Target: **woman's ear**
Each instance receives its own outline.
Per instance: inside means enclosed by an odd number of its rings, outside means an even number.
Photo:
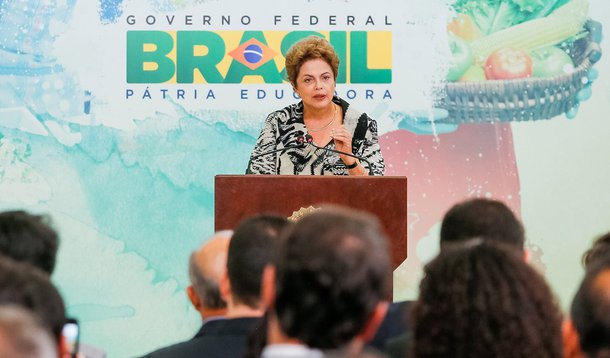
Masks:
[[[291,85],[293,91],[298,94],[298,91],[297,86],[295,82],[290,81],[290,85]]]

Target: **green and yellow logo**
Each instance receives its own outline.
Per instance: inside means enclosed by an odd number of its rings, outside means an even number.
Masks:
[[[290,47],[296,42],[311,35],[326,37],[335,49],[340,59],[338,83],[384,84],[392,82],[392,37],[390,31],[332,31],[324,32],[300,31],[127,31],[127,83],[178,83],[182,84],[201,83],[215,84],[228,83],[281,83],[286,80],[284,57]]]

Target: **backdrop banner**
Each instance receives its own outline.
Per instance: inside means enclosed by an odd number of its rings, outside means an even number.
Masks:
[[[409,177],[409,257],[394,273],[394,300],[415,299],[422,265],[437,254],[439,225],[444,212],[456,202],[475,196],[503,200],[523,219],[533,264],[543,272],[566,308],[582,276],[580,256],[595,236],[610,230],[610,117],[610,66],[603,38],[604,27],[610,27],[610,4],[603,0],[482,1],[352,0],[237,1],[233,0],[97,0],[0,0],[0,210],[20,209],[51,215],[62,239],[54,280],[65,298],[69,314],[82,322],[83,341],[105,348],[111,357],[135,356],[193,336],[201,322],[186,295],[188,257],[213,231],[213,176],[243,173],[267,113],[299,101],[287,79],[283,58],[292,44],[312,34],[328,39],[341,58],[336,94],[376,119],[387,174]]]

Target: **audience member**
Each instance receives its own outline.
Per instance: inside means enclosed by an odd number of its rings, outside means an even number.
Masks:
[[[610,357],[610,255],[596,257],[596,259],[590,262],[584,278],[572,302],[571,311],[572,328],[576,330],[581,351],[588,357],[595,358]]]
[[[199,337],[186,342],[180,343],[151,353],[145,357],[213,357],[224,358],[241,357],[244,353],[248,335],[263,313],[260,300],[261,292],[261,278],[264,267],[269,263],[276,253],[276,248],[280,241],[280,233],[288,224],[287,220],[281,217],[268,215],[261,215],[244,220],[239,224],[230,240],[227,261],[227,272],[221,280],[220,285],[221,294],[227,303],[226,319],[216,319],[206,322],[202,327]]]
[[[197,250],[192,253],[189,260],[189,276],[191,284],[187,288],[187,294],[193,306],[200,314],[204,322],[217,317],[223,317],[226,313],[227,304],[220,294],[219,282],[226,273],[227,259],[228,249],[232,231],[221,231],[216,233],[211,237]]]
[[[50,281],[48,275],[36,268],[28,264],[15,261],[6,257],[0,257],[0,306],[9,305],[18,305],[32,312],[40,321],[53,335],[57,342],[60,342],[62,328],[66,320],[65,309],[63,300],[58,291]]]
[[[453,246],[458,245],[473,238],[479,238],[492,242],[502,243],[523,252],[523,256],[527,260],[527,253],[524,248],[525,239],[523,225],[510,209],[502,202],[495,200],[480,198],[475,198],[458,203],[449,209],[442,220],[440,236],[440,244],[441,252]],[[395,310],[404,312],[404,323],[402,327],[395,322],[392,334],[387,334],[385,341],[385,351],[389,356],[403,358],[407,352],[408,343],[410,339],[410,331],[409,320],[411,302],[398,303],[404,306]],[[399,328],[404,328],[402,334],[397,333]]]
[[[442,221],[440,235],[441,252],[447,244],[471,239],[476,237],[495,242],[503,243],[519,250],[523,251],[525,239],[524,230],[522,224],[509,207],[500,201],[480,198],[476,198],[461,202],[453,206],[445,215]]]
[[[186,291],[190,301],[193,306],[198,312],[202,319],[202,326],[191,340],[194,340],[202,336],[206,330],[205,325],[213,320],[223,319],[227,312],[227,304],[220,292],[220,280],[226,275],[227,257],[232,230],[218,231],[206,241],[200,248],[192,252],[190,256],[188,265],[189,277],[191,284],[187,287]],[[158,352],[154,352],[150,354],[151,356],[169,354],[172,350],[179,349],[183,346],[179,344],[165,348]]]
[[[301,219],[286,235],[286,239],[277,259],[275,267],[269,267],[265,272],[263,287],[263,296],[268,309],[267,344],[262,353],[263,358],[306,357],[317,357],[326,354],[348,356],[359,355],[364,343],[372,338],[387,309],[391,290],[391,273],[389,255],[385,240],[375,219],[363,213],[337,208],[321,209]]]
[[[586,251],[583,255],[582,260],[583,266],[586,268],[591,267],[592,263],[603,257],[610,257],[610,232],[609,232],[601,236],[596,239],[590,249]]]
[[[399,339],[410,330],[408,319],[408,313],[414,301],[408,300],[391,303],[384,319],[378,329],[374,337],[367,345],[379,351],[385,350],[389,342]]]
[[[549,357],[558,358],[562,356],[561,326],[561,313],[543,277],[525,262],[517,251],[502,244],[492,244],[489,239],[472,238],[443,252],[424,268],[424,279],[420,282],[420,294],[412,309],[413,331],[412,352],[414,357],[422,358],[433,357],[535,357],[540,358]]]
[[[0,357],[5,358],[52,358],[58,356],[58,351],[57,344],[52,337],[50,332],[46,327],[42,326],[36,318],[28,311],[22,307],[9,305],[2,305],[0,308]]]
[[[8,211],[0,213],[0,254],[16,261],[26,263],[39,269],[47,275],[51,275],[55,267],[57,251],[59,244],[59,238],[57,233],[52,226],[50,217],[46,215],[36,215],[30,214],[24,211]],[[79,347],[81,353],[85,353],[87,357],[105,357],[105,352],[99,348],[86,343],[80,342]]]
[[[49,217],[45,216],[33,215],[23,211],[7,211],[0,213],[0,253],[9,257],[17,261],[23,261],[31,264],[50,274],[53,272],[59,241],[56,231],[51,227]]]

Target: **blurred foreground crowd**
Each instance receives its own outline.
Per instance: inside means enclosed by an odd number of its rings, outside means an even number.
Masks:
[[[524,227],[509,208],[501,202],[487,199],[473,199],[456,204],[444,215],[440,236],[440,254],[426,265],[416,301],[392,302],[392,272],[387,239],[377,219],[365,213],[339,207],[323,207],[294,223],[278,215],[262,214],[244,219],[234,230],[217,232],[191,254],[188,266],[190,282],[186,292],[193,306],[201,316],[201,327],[190,340],[155,350],[144,357],[249,357],[278,358],[363,357],[610,357],[610,233],[596,239],[583,257],[585,275],[568,312],[564,315],[543,276],[528,264]],[[20,211],[0,212],[0,358],[26,357],[105,357],[104,350],[78,341],[75,330],[77,320],[67,318],[63,298],[50,280],[60,239],[47,217]]]

